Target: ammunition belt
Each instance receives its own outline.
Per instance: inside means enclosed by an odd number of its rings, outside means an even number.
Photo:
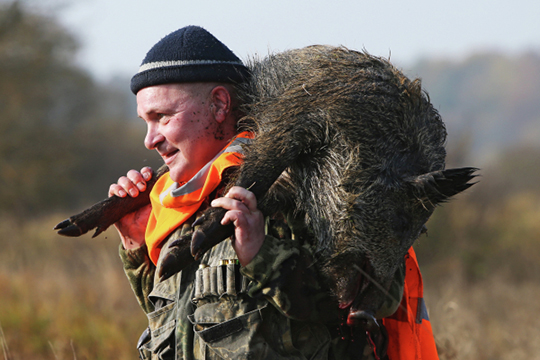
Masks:
[[[232,296],[237,296],[238,294],[247,292],[249,280],[240,273],[240,265],[237,259],[220,260],[219,265],[213,266],[208,266],[204,264],[200,264],[196,273],[193,298],[194,303],[206,298],[218,298],[225,295]]]

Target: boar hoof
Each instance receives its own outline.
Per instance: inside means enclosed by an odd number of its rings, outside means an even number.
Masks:
[[[83,233],[82,229],[71,221],[71,219],[66,219],[54,227],[54,230],[59,230],[58,233],[59,234],[64,236],[75,237],[82,235]]]
[[[159,266],[158,275],[161,281],[165,280],[182,270],[195,261],[190,252],[190,244],[191,236],[189,234],[181,237],[169,245],[169,250]]]
[[[203,231],[199,230],[196,230],[193,234],[191,244],[191,253],[195,260],[198,260],[200,256],[204,253],[204,249],[208,246],[204,246],[208,241],[206,236]]]

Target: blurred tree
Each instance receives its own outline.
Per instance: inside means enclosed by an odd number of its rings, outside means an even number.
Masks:
[[[31,12],[21,3],[16,1],[8,4],[0,3],[0,107],[2,114],[0,121],[0,210],[26,216],[66,207],[78,207],[106,196],[108,184],[127,170],[126,166],[137,167],[141,165],[136,159],[143,159],[149,156],[142,145],[143,131],[142,124],[127,121],[127,95],[113,88],[98,84],[84,71],[75,65],[74,58],[78,47],[77,42],[53,17]],[[109,107],[100,106],[105,98]]]
[[[421,76],[423,84],[448,126],[449,134],[447,163],[449,167],[460,166],[476,166],[481,168],[479,184],[437,210],[427,225],[429,237],[420,239],[416,247],[427,281],[444,284],[444,278],[450,275],[464,278],[472,284],[476,284],[496,274],[511,279],[513,283],[532,280],[540,280],[540,253],[537,248],[540,243],[540,169],[537,162],[540,157],[540,54],[531,52],[511,56],[499,53],[486,53],[473,55],[459,61],[445,60],[428,60],[417,63],[413,72],[417,76]]]
[[[429,281],[442,282],[445,277],[458,275],[473,284],[497,274],[507,278],[514,283],[540,280],[540,254],[538,250],[540,242],[540,170],[537,163],[540,156],[540,147],[530,146],[517,146],[505,151],[498,160],[480,171],[479,183],[447,204],[436,210],[428,224],[428,238],[421,237],[415,247]]]
[[[410,73],[422,77],[422,84],[429,93],[432,101],[439,110],[447,123],[450,135],[449,144],[460,138],[457,135],[467,132],[472,136],[471,148],[473,157],[478,161],[492,161],[507,148],[521,142],[527,142],[537,144],[540,137],[540,102],[538,98],[540,91],[540,54],[531,52],[515,55],[510,55],[492,52],[472,55],[460,61],[450,60],[424,60],[417,63]]]

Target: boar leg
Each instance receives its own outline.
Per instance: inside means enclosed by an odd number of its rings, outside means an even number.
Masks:
[[[248,189],[254,194],[258,202],[258,208],[266,215],[266,206],[264,196],[279,177],[289,166],[295,162],[306,147],[311,148],[318,138],[313,136],[313,132],[298,130],[293,132],[287,129],[273,129],[259,135],[247,149],[245,160],[240,171],[235,185]],[[197,219],[193,225],[195,229],[191,242],[191,253],[195,259],[199,259],[207,250],[234,234],[234,226],[231,224],[224,226],[220,223],[227,211],[221,208],[209,208]],[[183,269],[183,264],[174,267],[179,271]],[[164,266],[163,273],[172,273]],[[172,265],[173,261],[167,260],[163,262]],[[275,139],[283,140],[277,143]]]
[[[82,235],[95,228],[97,229],[92,237],[95,237],[104,231],[111,225],[115,223],[129,213],[137,210],[150,203],[149,195],[152,188],[159,177],[168,171],[167,166],[162,166],[158,171],[153,173],[152,178],[148,181],[146,190],[134,198],[129,196],[122,198],[115,196],[110,197],[99,202],[80,213],[72,216],[56,225],[53,230],[58,230],[58,234],[73,237],[77,237]]]

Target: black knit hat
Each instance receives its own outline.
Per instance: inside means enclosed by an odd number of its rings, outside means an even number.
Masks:
[[[186,26],[166,36],[153,46],[147,54],[142,63],[137,74],[131,79],[131,91],[135,94],[144,87],[170,83],[199,82],[213,82],[240,83],[249,77],[249,72],[240,59],[226,46],[203,28],[196,26]]]

